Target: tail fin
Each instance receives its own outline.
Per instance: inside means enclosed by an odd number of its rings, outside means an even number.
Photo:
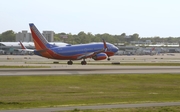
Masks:
[[[35,46],[36,50],[40,50],[47,49],[48,41],[46,39],[39,31],[33,23],[31,23],[29,24],[31,32]]]
[[[21,43],[23,42],[19,41],[22,49],[28,49]]]

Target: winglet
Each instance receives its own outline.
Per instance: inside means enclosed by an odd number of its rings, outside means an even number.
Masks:
[[[107,51],[108,49],[106,42],[103,38],[102,40],[103,40],[104,47],[104,51]]]
[[[26,47],[21,43],[23,42],[19,41],[22,49],[26,49]]]

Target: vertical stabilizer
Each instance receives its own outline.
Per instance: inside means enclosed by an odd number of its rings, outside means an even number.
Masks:
[[[28,49],[21,43],[23,42],[19,41],[22,49]]]
[[[31,23],[29,24],[32,36],[35,46],[36,50],[42,50],[48,48],[45,46],[49,43],[48,42],[46,39],[39,31],[33,23]]]

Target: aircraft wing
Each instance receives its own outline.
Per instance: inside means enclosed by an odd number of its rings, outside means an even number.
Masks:
[[[105,51],[105,49],[104,49],[94,52],[86,53],[76,58],[78,59],[82,59],[92,57],[99,53],[101,53]]]
[[[82,55],[76,58],[79,59],[77,60],[89,57],[92,57],[90,56],[94,54],[94,52],[90,52],[92,53],[87,53]]]
[[[90,58],[100,53],[104,52],[108,50],[105,40],[103,39],[104,48],[100,50],[94,52],[86,53],[76,58],[79,59]]]

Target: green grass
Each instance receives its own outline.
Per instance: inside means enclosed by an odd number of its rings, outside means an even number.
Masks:
[[[50,68],[50,66],[23,66],[25,65],[15,66],[5,65],[1,65],[0,68]]]
[[[108,74],[110,75],[81,75],[59,76],[0,76],[0,109],[26,108],[37,107],[50,107],[66,105],[81,105],[102,104],[135,103],[152,102],[163,102],[180,101],[180,74],[128,74],[114,75]]]

